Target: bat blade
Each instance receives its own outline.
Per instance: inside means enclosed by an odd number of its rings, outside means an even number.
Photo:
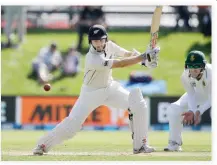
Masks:
[[[150,31],[151,35],[150,48],[152,48],[152,49],[156,46],[158,37],[158,33],[160,25],[160,23],[162,12],[162,6],[157,6],[155,10],[152,18],[151,29]]]
[[[157,6],[155,9],[154,14],[153,12],[151,27],[150,31],[151,35],[151,39],[149,45],[149,46],[151,49],[155,48],[155,47],[157,43],[158,36],[158,32],[159,30],[161,17],[162,13],[162,8],[164,7],[160,6]],[[148,58],[149,63],[151,60],[150,56],[149,55],[147,56]]]
[[[152,17],[151,29],[151,33],[155,33],[159,31],[160,21],[162,13],[162,6],[157,6]]]

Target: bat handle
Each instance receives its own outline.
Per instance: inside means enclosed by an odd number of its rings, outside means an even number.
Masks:
[[[148,52],[147,57],[148,61],[151,62],[151,57],[149,53]],[[153,51],[154,45],[150,44],[149,47],[149,49],[152,49]]]
[[[147,54],[147,58],[150,63],[151,61],[151,59],[150,54]]]

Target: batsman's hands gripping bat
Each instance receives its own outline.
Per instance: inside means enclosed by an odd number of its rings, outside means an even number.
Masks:
[[[151,37],[150,42],[148,46],[149,49],[154,49],[156,47],[157,43],[159,28],[160,24],[160,20],[162,13],[162,6],[157,6],[152,17],[151,30],[150,29]],[[142,64],[147,66],[148,65],[153,67],[151,68],[154,68],[158,66],[158,58],[153,54],[147,54],[147,56],[148,62],[144,63],[144,61]]]
[[[146,52],[144,54],[143,52],[144,60],[143,59],[142,64],[149,68],[156,68],[157,66],[158,59],[158,55],[160,51],[160,47],[156,47],[152,49],[148,48]],[[152,57],[152,61],[150,63],[148,59],[149,57],[147,56],[151,56]]]
[[[154,65],[156,64],[152,62],[152,63],[148,61],[147,56],[147,54],[152,55],[154,59],[155,58],[157,59],[154,61],[157,61],[159,52],[160,52],[160,47],[156,47],[153,49],[149,49],[148,47],[147,51],[142,54],[142,55],[144,58],[144,60],[140,63],[143,65],[144,65],[149,68],[154,68],[158,66],[156,65]],[[133,55],[141,55],[141,53],[135,49],[133,49]]]
[[[144,54],[144,61],[143,59],[142,64],[149,68],[156,68],[158,63],[158,55],[160,51],[160,47],[156,47],[152,49],[148,48],[147,50]],[[151,63],[149,60],[149,56],[153,57],[152,58]]]

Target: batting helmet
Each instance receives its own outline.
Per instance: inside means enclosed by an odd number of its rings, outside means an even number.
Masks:
[[[97,40],[106,39],[107,41],[107,37],[108,37],[106,29],[101,25],[92,25],[94,26],[90,27],[88,34],[88,39],[90,44],[91,40]]]

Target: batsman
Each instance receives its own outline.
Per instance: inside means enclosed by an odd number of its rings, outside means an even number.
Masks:
[[[182,151],[181,144],[182,146],[182,138],[181,134],[183,126],[183,124],[192,125],[190,124],[195,124],[195,125],[199,124],[201,120],[201,116],[205,111],[211,107],[211,89],[212,73],[212,69],[211,64],[207,64],[204,53],[200,51],[191,51],[188,55],[185,61],[185,69],[181,77],[181,81],[186,92],[181,97],[179,100],[171,104],[169,108],[169,145],[163,151]]]
[[[85,120],[92,111],[101,105],[105,105],[109,107],[124,109],[128,109],[130,122],[129,122],[133,140],[133,154],[144,153],[149,153],[155,151],[155,149],[148,145],[148,126],[145,121],[147,115],[147,106],[145,101],[139,88],[134,89],[130,92],[125,89],[117,82],[112,79],[112,69],[127,67],[141,62],[145,64],[146,67],[151,68],[157,67],[158,56],[160,49],[159,47],[149,48],[145,52],[141,54],[136,51],[128,51],[112,42],[108,40],[108,35],[105,28],[100,25],[94,25],[89,29],[88,38],[90,46],[89,52],[86,54],[85,63],[85,71],[83,81],[83,83],[79,97],[71,111],[70,114],[51,131],[39,139],[35,149],[33,150],[33,154],[38,155],[42,155],[47,152],[56,145],[64,141],[73,137],[81,128]],[[147,55],[150,55],[151,61],[147,59]],[[122,57],[121,59],[117,59],[114,57]]]

